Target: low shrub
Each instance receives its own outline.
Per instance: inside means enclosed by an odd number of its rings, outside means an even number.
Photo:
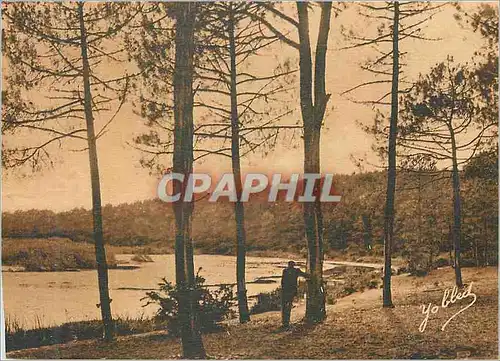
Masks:
[[[397,269],[397,275],[401,275],[406,273],[410,273],[408,271],[408,268],[405,266],[402,266]]]
[[[190,292],[198,308],[197,313],[200,320],[201,332],[208,332],[220,329],[220,322],[234,316],[235,312],[232,308],[235,302],[232,287],[228,285],[222,285],[216,290],[212,291],[204,286],[205,279],[199,275],[199,270],[195,279],[194,289],[183,292]],[[144,307],[152,304],[159,306],[155,316],[155,320],[166,323],[168,331],[173,335],[178,336],[180,332],[179,302],[182,297],[182,289],[163,278],[159,284],[159,291],[155,291],[147,292],[145,297],[140,300],[146,300]]]
[[[380,281],[379,279],[380,273],[366,270],[353,270],[352,274],[347,274],[346,282],[343,286],[343,294],[348,295],[359,291],[363,292],[366,289],[376,289]]]
[[[448,266],[450,265],[450,261],[449,259],[440,257],[435,262],[435,267],[439,267],[439,268]]]
[[[335,299],[347,296],[356,292],[362,292],[368,289],[376,289],[381,282],[380,277],[381,276],[380,272],[368,269],[358,268],[348,268],[346,272],[343,274],[344,282],[336,282],[332,284],[328,283],[327,286],[327,303],[330,297],[333,305]]]
[[[257,302],[252,306],[250,310],[250,314],[257,314],[272,311],[276,311],[281,310],[281,287],[271,292],[259,293],[257,296]]]
[[[329,294],[327,294],[326,301],[327,304],[329,305],[333,305],[337,302],[336,301],[335,297]]]
[[[426,276],[432,269],[428,252],[424,249],[417,248],[414,250],[409,250],[406,257],[408,261],[407,270],[410,275],[421,277]]]
[[[472,253],[473,252],[466,253],[468,252],[464,252],[460,261],[462,261],[460,263],[461,267],[476,267],[481,263],[477,261]]]

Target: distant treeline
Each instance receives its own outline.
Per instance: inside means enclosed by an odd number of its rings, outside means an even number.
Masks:
[[[395,254],[406,257],[412,262],[431,262],[439,253],[450,252],[452,246],[450,232],[452,220],[452,193],[449,176],[445,173],[434,175],[423,173],[400,173],[397,188],[398,195],[395,231],[396,237]],[[385,187],[385,172],[370,172],[351,175],[339,175],[334,179],[335,187],[343,195],[340,204],[324,204],[325,251],[352,249],[368,254],[382,252]],[[497,258],[498,220],[497,174],[489,174],[486,168],[470,166],[462,175],[463,237],[462,244],[465,260],[479,265],[495,263]],[[105,239],[108,244],[119,246],[145,246],[153,251],[160,249],[166,252],[173,250],[174,219],[171,206],[158,200],[147,200],[130,204],[106,205],[103,209]],[[269,251],[299,253],[306,253],[301,204],[284,202],[270,203],[258,200],[247,204],[245,211],[249,251]],[[67,237],[77,242],[92,242],[92,216],[89,210],[78,208],[70,211],[57,213],[47,210],[34,210],[2,213],[3,236],[8,237]],[[233,203],[212,203],[202,200],[195,203],[195,214],[193,228],[194,241],[197,251],[212,254],[235,254],[235,237]]]

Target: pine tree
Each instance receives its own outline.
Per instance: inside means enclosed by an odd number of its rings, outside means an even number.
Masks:
[[[103,233],[100,182],[97,149],[97,142],[115,118],[125,101],[125,96],[128,92],[129,76],[125,74],[115,77],[104,78],[105,67],[121,61],[120,35],[137,13],[126,4],[109,3],[97,5],[55,3],[49,4],[27,3],[9,3],[3,13],[6,24],[4,31],[4,50],[7,60],[7,70],[2,133],[16,138],[16,144],[23,144],[22,137],[27,132],[36,132],[40,141],[37,145],[21,145],[7,148],[2,158],[4,167],[21,167],[29,164],[35,170],[50,162],[50,152],[58,152],[56,145],[66,139],[71,139],[85,142],[83,149],[88,151],[92,194],[93,228],[100,298],[99,305],[104,325],[104,339],[112,341],[114,328],[112,319],[108,283],[108,268]],[[98,131],[95,113],[108,112],[114,108],[114,112]],[[38,90],[45,99],[36,102],[32,97]],[[110,40],[114,42],[116,48],[111,48],[106,44]]]

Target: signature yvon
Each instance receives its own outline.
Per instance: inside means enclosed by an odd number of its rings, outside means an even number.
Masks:
[[[426,328],[429,318],[430,314],[435,314],[442,308],[446,308],[450,305],[453,304],[459,300],[469,299],[472,301],[453,315],[442,325],[441,330],[443,331],[452,319],[472,306],[476,302],[477,298],[476,294],[472,292],[472,287],[473,283],[471,282],[461,293],[455,285],[453,288],[445,290],[443,296],[440,306],[430,303],[427,305],[422,305],[422,313],[426,316],[422,322],[419,327],[419,332],[424,332]]]

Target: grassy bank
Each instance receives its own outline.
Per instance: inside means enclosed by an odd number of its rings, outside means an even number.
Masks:
[[[381,309],[381,289],[368,289],[339,299],[336,304],[327,307],[328,318],[325,322],[314,327],[305,326],[299,321],[304,315],[304,303],[298,304],[292,311],[293,329],[285,332],[280,330],[280,312],[270,312],[253,316],[251,322],[243,325],[231,322],[223,332],[205,335],[203,339],[208,355],[216,359],[417,359],[452,359],[457,358],[498,359],[498,302],[497,269],[493,267],[483,268],[468,268],[463,270],[464,282],[473,282],[472,290],[477,296],[476,303],[451,321],[444,332],[440,327],[454,314],[467,304],[470,300],[462,300],[432,315],[424,333],[418,330],[423,318],[421,306],[430,302],[439,305],[444,291],[454,285],[454,273],[451,267],[432,271],[430,275],[423,277],[415,277],[403,275],[393,277],[393,300],[396,308]],[[170,338],[163,331],[139,336],[124,336],[109,345],[96,340],[90,340],[8,353],[10,358],[87,358],[138,359],[171,359],[180,357],[181,349],[179,340]]]
[[[95,252],[93,245],[88,243],[77,243],[65,238],[29,239],[16,238],[12,239],[7,238],[2,240],[2,265],[20,267],[27,271],[60,271],[80,269],[92,269],[96,268]],[[108,267],[114,268],[117,264],[113,250],[107,249],[107,257]]]
[[[7,352],[20,349],[35,348],[43,346],[66,343],[70,341],[81,340],[98,339],[102,337],[103,333],[103,328],[102,321],[97,320],[73,322],[51,327],[38,327],[33,329],[25,330],[16,321],[7,318],[6,323],[6,348]],[[115,329],[116,335],[120,336],[150,332],[165,329],[165,325],[156,322],[150,319],[142,318],[135,319],[119,317],[115,319]]]
[[[58,271],[68,269],[90,269],[95,268],[94,244],[85,242],[79,242],[63,237],[49,237],[45,238],[3,238],[2,243],[2,265],[22,267],[29,271]],[[108,264],[111,268],[116,266],[115,254],[131,254],[139,257],[153,255],[173,254],[174,250],[167,240],[144,245],[128,246],[106,245]],[[343,250],[326,250],[325,255],[325,260],[336,260],[366,262],[383,262],[383,251],[380,245],[375,245],[369,253],[363,246],[353,244]],[[297,260],[308,257],[306,248],[294,252],[284,249],[268,248],[270,249],[247,250],[247,257],[265,257],[289,259]],[[194,254],[215,255],[230,255],[235,256],[235,248],[225,252],[219,252],[214,249],[200,247],[198,243]],[[401,257],[394,256],[394,263],[404,262]],[[234,243],[234,239],[230,239],[227,243]]]

